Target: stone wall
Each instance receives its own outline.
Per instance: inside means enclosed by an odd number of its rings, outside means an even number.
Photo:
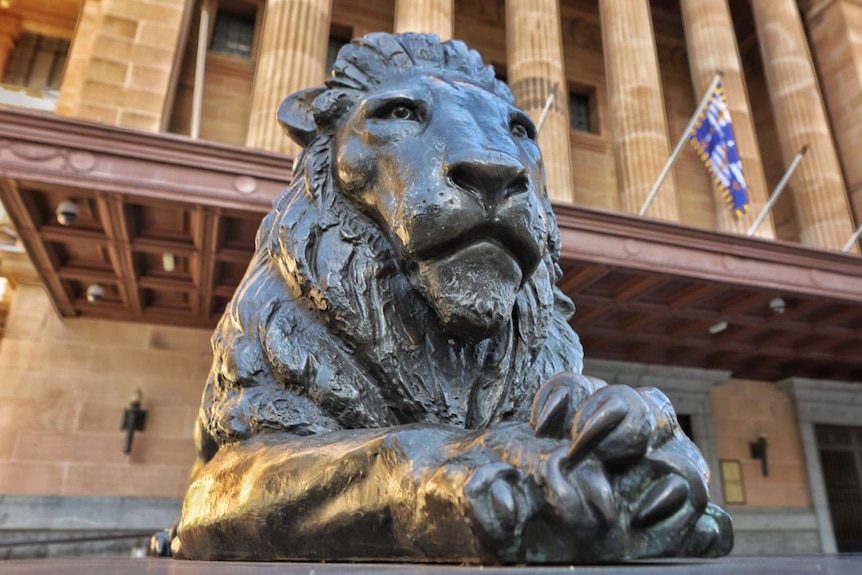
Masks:
[[[93,320],[61,320],[51,306],[46,292],[39,285],[22,285],[15,291],[0,354],[0,494],[136,496],[141,497],[181,497],[185,490],[188,471],[194,459],[192,428],[211,361],[210,331]],[[131,455],[123,455],[124,433],[119,430],[123,411],[135,389],[140,387],[143,393],[143,407],[149,411],[145,432],[136,434]]]
[[[162,118],[171,89],[171,73],[186,20],[186,0],[87,0],[80,25],[71,47],[68,72],[61,87],[57,110],[60,114],[150,131],[159,131],[162,126]]]
[[[713,388],[711,394],[713,420],[716,434],[718,459],[739,459],[742,464],[746,506],[773,507],[794,507],[807,508],[811,505],[799,438],[795,409],[791,398],[773,383],[742,380],[733,380]],[[758,440],[760,433],[765,433],[768,444],[768,476],[763,476],[760,461],[751,458],[749,444]]]

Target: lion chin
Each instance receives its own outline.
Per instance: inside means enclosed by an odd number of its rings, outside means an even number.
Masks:
[[[499,244],[492,240],[482,240],[436,258],[420,262],[408,276],[412,284],[423,294],[446,328],[455,335],[469,342],[477,342],[493,335],[511,318],[513,308],[523,277],[522,271],[516,260]]]

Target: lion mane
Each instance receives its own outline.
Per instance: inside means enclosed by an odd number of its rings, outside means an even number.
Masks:
[[[575,307],[554,285],[561,276],[559,234],[546,192],[543,199],[550,230],[542,261],[520,289],[511,317],[494,335],[478,342],[464,342],[448,332],[422,295],[411,286],[384,230],[355,207],[343,193],[332,173],[337,156],[334,142],[339,122],[381,84],[418,68],[474,84],[511,103],[513,95],[476,53],[458,41],[439,42],[431,36],[373,34],[342,47],[331,78],[314,93],[314,124],[305,134],[290,133],[306,147],[295,161],[292,182],[259,227],[254,256],[213,337],[214,363],[204,393],[197,431],[199,456],[207,462],[221,445],[273,430],[304,436],[342,429],[380,427],[419,422],[439,423],[477,430],[499,421],[527,421],[534,392],[549,377],[565,371],[582,372],[582,348],[568,321]]]

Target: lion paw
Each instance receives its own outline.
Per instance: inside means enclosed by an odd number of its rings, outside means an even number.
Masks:
[[[492,463],[478,468],[472,475],[466,484],[465,493],[468,504],[468,511],[481,539],[502,551],[501,559],[505,559],[504,554],[516,552],[525,523],[535,512],[535,498],[530,492],[526,477],[522,472],[505,463]]]
[[[530,424],[538,437],[547,437],[559,439],[568,439],[575,415],[587,399],[597,390],[605,386],[604,382],[595,378],[569,372],[565,372],[552,377],[545,382],[535,396],[530,420]]]

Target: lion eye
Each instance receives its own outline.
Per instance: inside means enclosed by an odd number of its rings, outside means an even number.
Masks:
[[[530,138],[531,136],[530,132],[524,124],[520,122],[511,122],[510,130],[513,135],[518,138]]]
[[[414,111],[406,106],[402,105],[398,105],[391,109],[390,113],[390,117],[397,120],[412,120],[416,118],[416,115]]]

